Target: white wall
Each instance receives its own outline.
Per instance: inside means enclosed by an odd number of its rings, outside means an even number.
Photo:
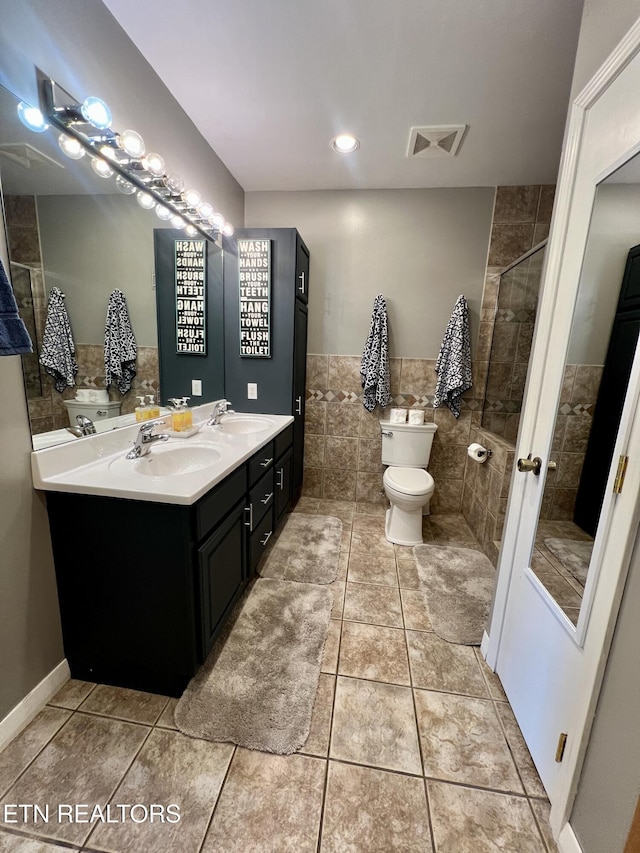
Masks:
[[[456,298],[463,292],[469,302],[474,345],[476,340],[495,194],[494,188],[454,188],[446,189],[282,192],[248,192],[245,197],[245,220],[247,227],[297,227],[311,252],[308,352],[355,356],[361,352],[367,336],[374,297],[381,292],[386,298],[389,316],[391,357],[436,358]]]

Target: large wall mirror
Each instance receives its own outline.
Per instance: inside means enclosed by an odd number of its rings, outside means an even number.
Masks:
[[[577,625],[587,590],[595,586],[592,553],[640,326],[640,154],[597,186],[572,324],[561,395],[557,410],[551,456],[558,468],[547,473],[531,567],[573,625]]]
[[[63,401],[75,397],[78,391],[104,390],[104,345],[105,321],[109,296],[115,288],[123,291],[137,345],[137,372],[130,391],[123,395],[111,386],[109,400],[120,403],[119,415],[133,413],[138,395],[164,396],[159,384],[158,345],[154,257],[154,230],[164,225],[153,213],[137,205],[135,195],[124,195],[117,190],[115,181],[102,179],[91,170],[89,156],[76,161],[64,156],[58,145],[59,132],[52,128],[43,133],[32,133],[19,122],[16,109],[18,98],[0,86],[0,176],[10,260],[10,276],[20,311],[34,342],[34,354],[22,356],[29,413],[35,449],[74,437],[65,430],[71,422]],[[78,367],[76,386],[57,392],[51,378],[39,364],[38,357],[45,324],[48,294],[54,286],[63,292],[75,342]],[[222,275],[222,252],[213,240],[208,243],[208,253],[218,267],[217,287]],[[209,334],[222,336],[222,328],[209,330]],[[109,411],[119,413],[116,405]]]

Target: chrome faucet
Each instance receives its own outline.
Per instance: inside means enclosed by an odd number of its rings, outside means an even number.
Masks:
[[[137,459],[148,454],[150,449],[149,445],[157,441],[167,441],[169,436],[165,434],[156,434],[152,432],[153,428],[160,425],[165,425],[164,419],[156,419],[142,424],[137,435],[132,448],[125,457],[132,460]]]
[[[71,432],[77,438],[89,435],[96,434],[96,429],[94,423],[89,417],[82,415],[77,415],[76,420],[78,425],[67,427],[67,431]]]
[[[222,399],[215,402],[213,410],[206,424],[210,426],[219,424],[222,416],[223,415],[232,411],[228,408],[232,405],[227,399]]]

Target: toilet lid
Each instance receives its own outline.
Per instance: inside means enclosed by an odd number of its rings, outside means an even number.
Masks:
[[[423,469],[417,468],[408,468],[391,466],[386,471],[384,477],[390,486],[408,495],[417,495],[424,494],[430,490],[434,485],[434,481],[431,475]]]

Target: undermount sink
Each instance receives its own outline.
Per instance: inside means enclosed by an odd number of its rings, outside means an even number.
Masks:
[[[220,425],[223,432],[230,434],[245,434],[261,432],[270,429],[273,425],[273,421],[268,418],[254,416],[236,415],[226,415],[221,418]]]
[[[150,476],[162,477],[188,474],[216,464],[221,458],[221,453],[215,448],[205,445],[200,445],[180,444],[182,445],[154,446],[148,454],[135,460],[120,458],[112,461],[109,466],[110,470],[118,474],[134,473]]]

